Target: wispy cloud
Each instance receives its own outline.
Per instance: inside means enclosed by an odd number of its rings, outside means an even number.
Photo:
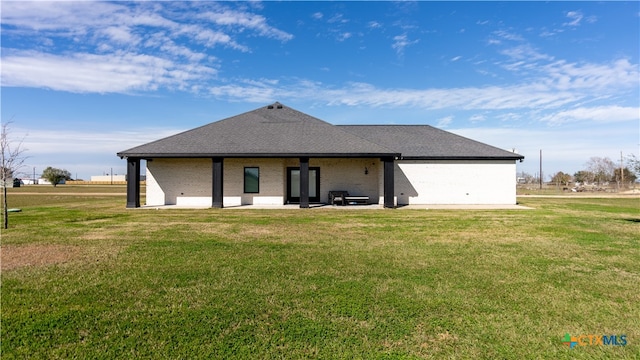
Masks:
[[[421,89],[399,88],[383,88],[364,82],[351,82],[338,86],[297,79],[290,79],[275,86],[246,87],[239,85],[216,87],[211,91],[216,97],[227,99],[237,97],[249,101],[262,102],[285,98],[296,99],[312,99],[334,105],[380,107],[414,107],[434,110],[439,109],[488,110],[547,110],[579,105],[585,102],[601,99],[603,94],[620,94],[637,88],[639,76],[638,65],[621,58],[610,63],[597,64],[591,63],[580,64],[555,61],[529,69],[530,75],[520,83],[511,85],[451,88],[427,88]]]
[[[242,35],[257,36],[284,42],[291,40],[293,35],[269,25],[267,19],[241,6],[234,8],[227,4],[200,2],[187,3],[155,2],[123,3],[111,2],[2,2],[3,37],[17,37],[29,33],[29,40],[39,44],[28,50],[2,47],[2,86],[40,87],[71,92],[119,92],[146,91],[163,88],[187,90],[201,87],[200,83],[212,79],[217,73],[217,59],[209,50],[218,47],[223,47],[242,52],[251,52],[250,46],[242,43]],[[186,38],[193,47],[177,45]]]
[[[572,27],[579,26],[584,16],[583,16],[582,12],[578,11],[569,11],[566,13],[566,17],[571,21],[563,23],[564,26],[570,26]]]
[[[447,116],[436,120],[436,126],[440,128],[445,128],[449,126],[452,122],[454,118],[453,116]]]
[[[585,162],[592,156],[600,156],[619,157],[621,149],[625,154],[637,153],[637,148],[621,148],[619,140],[623,139],[627,140],[629,131],[623,127],[599,127],[597,132],[592,127],[570,128],[542,128],[536,129],[521,127],[515,128],[501,128],[488,126],[478,127],[472,126],[470,127],[448,128],[448,131],[505,149],[515,148],[519,154],[525,155],[525,162],[517,164],[518,171],[525,171],[534,174],[539,170],[539,152],[543,149],[543,173],[547,176],[559,171],[573,173],[582,169]],[[611,141],[603,142],[597,140],[603,138],[611,139]]]
[[[599,107],[581,107],[555,113],[546,116],[540,119],[541,121],[546,122],[552,125],[557,125],[570,122],[607,123],[634,121],[640,121],[640,108],[636,107],[606,106],[601,106]]]
[[[494,33],[492,34],[501,39],[512,41],[524,41],[525,39],[519,34],[505,30],[498,30],[493,32]]]
[[[394,36],[393,40],[393,44],[390,46],[394,49],[395,49],[398,56],[403,56],[404,54],[405,48],[411,45],[415,44],[419,42],[419,40],[409,40],[408,36],[405,32],[405,34]]]
[[[222,10],[208,11],[201,14],[198,17],[209,20],[218,25],[227,26],[232,28],[238,31],[242,31],[246,29],[254,30],[260,35],[265,37],[272,38],[283,41],[288,41],[293,39],[293,35],[268,25],[266,18],[260,15],[228,9],[220,9]]]
[[[216,69],[211,67],[195,64],[181,64],[170,60],[148,55],[124,53],[119,53],[101,55],[82,53],[77,53],[70,56],[64,56],[32,51],[12,51],[8,55],[6,50],[2,60],[2,86],[11,86],[38,87],[71,92],[120,93],[153,90],[163,87],[186,90],[201,78],[215,75]]]
[[[48,130],[30,129],[22,144],[28,151],[29,157],[19,175],[26,178],[31,178],[34,171],[38,177],[45,167],[51,166],[68,170],[75,179],[78,170],[83,171],[77,177],[88,179],[92,175],[98,175],[112,170],[116,174],[126,174],[126,165],[116,156],[117,152],[151,141],[178,133],[187,129],[181,128],[146,127],[142,128],[134,128],[129,131],[107,130]]]
[[[469,119],[470,122],[474,123],[481,122],[486,120],[486,116],[482,114],[473,114]]]

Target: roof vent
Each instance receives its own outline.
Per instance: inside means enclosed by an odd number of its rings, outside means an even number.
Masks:
[[[267,107],[268,109],[272,109],[275,107],[272,105],[268,105]]]
[[[282,109],[283,107],[283,105],[281,104],[277,104],[277,109]]]

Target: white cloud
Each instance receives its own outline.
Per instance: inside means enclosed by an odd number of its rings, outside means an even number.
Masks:
[[[233,5],[208,2],[135,2],[131,3],[107,2],[2,2],[3,35],[21,37],[42,44],[36,52],[2,47],[2,86],[37,87],[74,92],[122,92],[154,90],[163,87],[174,89],[196,89],[218,72],[213,66],[217,59],[208,53],[209,49],[221,46],[243,52],[252,51],[239,40],[246,34],[283,41],[291,40],[293,35],[269,25],[265,17],[246,10],[246,6],[238,5],[239,9],[232,9]],[[68,51],[70,42],[82,45],[76,53]],[[173,11],[175,6],[181,11]]]
[[[349,20],[345,18],[344,19],[344,14],[340,13],[338,13],[336,14],[327,20],[328,23],[335,23],[344,24],[349,22]]]
[[[395,36],[393,39],[394,41],[391,47],[396,50],[397,54],[400,56],[402,56],[406,47],[415,44],[419,42],[419,40],[409,40],[407,34],[403,34],[401,35]]]
[[[437,120],[436,127],[441,128],[445,128],[449,126],[452,122],[454,118],[453,116],[447,116]]]
[[[207,19],[219,25],[239,27],[241,31],[246,28],[256,30],[261,35],[266,37],[273,38],[283,41],[288,41],[293,39],[293,35],[268,25],[266,20],[263,16],[254,14],[227,9],[220,11],[211,11],[201,14],[200,17]]]
[[[571,27],[579,26],[581,21],[582,20],[584,16],[583,15],[580,11],[569,11],[566,13],[566,17],[570,19],[571,21],[562,24],[565,26],[573,26]]]
[[[509,57],[514,60],[527,60],[527,63],[538,60],[553,60],[553,57],[549,55],[541,53],[528,44],[525,44],[505,49],[499,52]]]
[[[486,119],[485,115],[479,114],[473,114],[469,119],[469,121],[473,123],[485,121]]]
[[[584,107],[576,108],[551,114],[546,116],[541,119],[542,122],[546,122],[555,125],[572,122],[578,122],[582,121],[592,123],[608,123],[632,121],[640,121],[640,108],[636,107],[604,106],[598,107]]]
[[[131,29],[125,26],[111,26],[106,28],[101,32],[104,34],[112,41],[116,43],[137,45],[141,41],[140,37],[134,34],[132,34]]]
[[[461,59],[463,57],[461,56],[456,56],[452,58],[451,61],[454,62],[455,62]]]
[[[618,88],[628,88],[637,87],[640,82],[640,72],[637,64],[632,64],[626,59],[620,59],[607,64],[583,63],[585,64],[569,63],[565,61],[559,61],[540,67],[548,77],[545,83],[560,90],[574,89],[575,90],[589,89]]]
[[[539,172],[539,159],[540,149],[543,153],[543,173],[547,176],[560,171],[572,174],[583,169],[583,164],[592,156],[619,158],[621,150],[624,154],[637,153],[637,147],[621,147],[621,143],[629,144],[629,127],[599,127],[596,132],[592,127],[568,128],[534,129],[526,127],[511,128],[475,127],[463,128],[447,128],[448,131],[504,149],[516,149],[518,153],[525,156],[524,163],[517,163],[517,172],[523,171],[534,174]],[[611,139],[603,143],[602,138]]]
[[[77,131],[71,130],[67,131],[44,129],[31,129],[24,132],[28,134],[25,138],[23,144],[28,150],[29,156],[41,156],[49,153],[64,154],[75,154],[80,152],[84,154],[107,154],[115,156],[117,152],[184,131],[185,129],[153,128],[145,128],[132,131],[95,131],[87,130]]]
[[[524,41],[524,39],[521,35],[504,30],[497,30],[499,31],[495,31],[492,33],[502,39],[513,41]]]
[[[27,133],[23,143],[29,157],[26,160],[25,165],[21,170],[21,174],[25,177],[32,178],[34,170],[38,177],[44,168],[50,166],[65,169],[71,172],[73,177],[88,179],[92,175],[99,175],[112,170],[117,174],[126,174],[126,162],[118,158],[116,154],[121,151],[184,131],[187,129],[171,128],[138,128],[130,131],[90,130],[72,130],[66,131],[46,129],[32,129],[28,130],[20,129],[20,133]]]
[[[91,92],[102,93],[153,90],[161,86],[172,88],[183,88],[193,81],[214,75],[217,71],[212,68],[199,65],[175,63],[169,60],[147,55],[122,53],[99,55],[81,53],[70,56],[62,56],[30,51],[25,51],[4,55],[2,62],[2,86],[42,87],[57,90],[73,92]]]
[[[311,81],[296,79],[289,79],[274,86],[263,85],[258,88],[236,84],[229,86],[214,87],[211,92],[218,98],[232,100],[246,100],[260,102],[286,98],[304,100],[311,99],[333,105],[380,107],[411,107],[427,109],[489,110],[546,110],[561,109],[584,102],[602,98],[603,90],[608,89],[608,93],[612,94],[631,89],[637,86],[638,76],[637,67],[626,60],[605,64],[585,64],[581,66],[574,64],[557,63],[550,64],[549,68],[543,67],[537,77],[533,77],[519,84],[504,86],[467,87],[457,88],[427,88],[421,89],[399,88],[381,88],[365,82],[353,82],[338,86],[333,86]]]
[[[339,33],[337,40],[342,42],[352,37],[353,35],[353,34],[349,32]]]

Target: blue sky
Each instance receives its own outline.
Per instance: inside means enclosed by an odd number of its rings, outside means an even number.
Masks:
[[[572,173],[582,169],[591,156],[608,157],[619,162],[620,154],[638,154],[640,143],[640,2],[380,2],[108,2],[53,2],[1,1],[2,44],[1,107],[2,122],[10,121],[13,138],[24,138],[23,147],[27,149],[25,173],[40,172],[47,166],[63,168],[81,179],[110,172],[125,174],[126,163],[114,154],[119,151],[277,101],[334,124],[428,124],[505,149],[515,149],[526,157],[517,170],[537,174],[539,152],[542,148],[545,175],[561,171]]]

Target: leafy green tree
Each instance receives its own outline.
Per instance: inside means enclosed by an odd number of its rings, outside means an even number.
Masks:
[[[594,175],[594,174],[589,171],[583,170],[579,171],[574,174],[574,180],[579,183],[586,184],[594,181],[595,176]]]
[[[71,179],[71,174],[67,170],[48,167],[42,172],[42,178],[50,182],[54,187],[58,184],[63,180],[67,180]]]
[[[563,185],[568,186],[572,179],[571,175],[563,173],[561,170],[560,172],[558,172],[552,177],[551,181],[555,183],[557,184],[555,185]]]

